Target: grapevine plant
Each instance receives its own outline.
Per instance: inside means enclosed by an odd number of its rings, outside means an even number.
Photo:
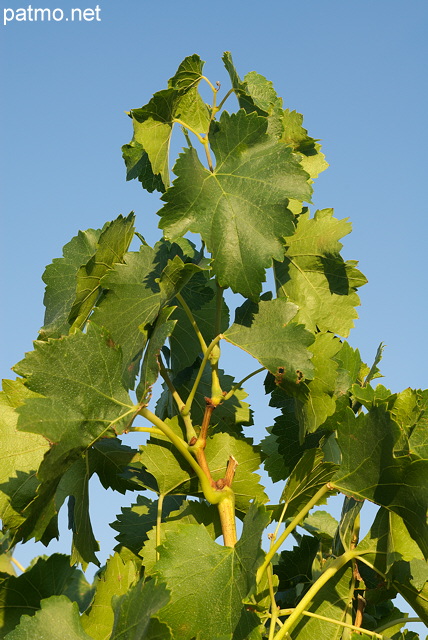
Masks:
[[[160,191],[159,225],[164,235],[152,248],[144,238],[144,222],[135,229],[134,214],[119,217],[96,230],[80,231],[44,271],[46,320],[31,351],[13,368],[19,378],[4,382],[1,397],[1,453],[0,512],[3,522],[0,595],[1,637],[10,640],[193,640],[306,640],[415,639],[419,635],[403,628],[410,618],[392,603],[400,593],[421,620],[428,624],[428,533],[426,520],[428,496],[428,391],[410,390],[395,394],[378,383],[381,346],[370,368],[346,339],[357,316],[358,288],[366,282],[355,261],[342,259],[340,239],[351,231],[349,221],[334,217],[332,208],[310,212],[314,179],[328,166],[317,140],[309,136],[300,114],[285,108],[270,82],[254,71],[240,79],[228,52],[222,57],[232,85],[227,91],[203,75],[203,63],[197,54],[187,57],[170,80],[144,107],[130,110],[134,137],[123,148],[128,180],[137,179],[148,192]],[[91,563],[99,566],[98,545],[91,526],[88,482],[96,474],[104,488],[136,496],[111,525],[117,533],[117,545],[90,585],[82,572]],[[13,556],[13,545],[33,539],[46,544],[59,535],[57,517],[66,502],[72,535],[71,555],[42,556],[24,570]],[[261,396],[278,414],[259,444],[255,444],[253,418],[244,384],[254,376]],[[225,346],[251,355],[255,365],[236,380],[223,369]],[[379,506],[367,535],[359,536],[360,512],[365,499]],[[344,501],[340,521],[318,506],[339,493]],[[263,464],[280,498],[270,502],[257,472]],[[183,148],[171,170],[170,143],[173,130],[183,134]],[[130,432],[141,438],[138,450],[126,443]],[[212,99],[208,106],[199,91],[207,85]]]

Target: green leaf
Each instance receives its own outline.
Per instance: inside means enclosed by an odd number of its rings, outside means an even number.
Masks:
[[[252,415],[249,405],[244,401],[248,394],[240,387],[232,397],[218,406],[212,415],[212,431],[239,431],[241,425],[252,425]],[[205,397],[210,397],[212,380],[211,375],[211,368],[208,364],[204,371],[193,402],[191,412],[193,424],[201,426],[206,406]],[[174,387],[184,401],[189,395],[199,369],[200,361],[197,361],[194,367],[183,371],[173,381]],[[177,415],[178,410],[168,390],[164,386],[164,391],[158,401],[156,408],[156,414],[163,419]],[[218,372],[221,388],[228,391],[232,388],[235,382],[232,376],[227,375],[219,368]]]
[[[103,487],[106,489],[110,488],[123,494],[128,490],[136,490],[139,486],[124,475],[132,463],[138,459],[138,451],[130,448],[126,445],[122,444],[118,438],[103,438],[95,443],[88,451],[88,456],[90,471],[90,475],[96,472]]]
[[[18,415],[16,409],[28,399],[40,396],[26,388],[20,380],[15,381],[3,380],[3,390],[0,395],[0,514],[4,526],[14,529],[24,520],[20,512],[33,500],[39,484],[36,475],[38,469],[49,447],[47,440],[38,434],[25,433],[17,430]]]
[[[334,359],[341,347],[340,341],[331,333],[316,333],[314,341],[310,348],[313,355],[312,362],[314,369],[313,379],[302,383],[293,391],[296,397],[296,413],[300,427],[300,439],[303,440],[303,435],[316,431],[318,427],[324,424],[328,417],[334,414],[336,407],[337,364]]]
[[[186,286],[182,289],[181,294],[190,309],[198,327],[207,344],[211,342],[215,335],[216,299],[216,286],[214,280],[208,280],[205,272],[194,276]],[[170,338],[171,358],[171,368],[174,375],[194,364],[196,359],[201,353],[201,346],[198,338],[184,310],[177,301],[173,303],[178,305],[172,316],[177,322]],[[220,332],[225,331],[229,325],[229,315],[227,306],[223,299],[221,313]]]
[[[319,510],[306,517],[305,519],[301,524],[302,527],[316,537],[323,540],[332,541],[335,535],[338,524],[337,520],[329,513],[325,511]]]
[[[318,449],[309,449],[303,453],[302,457],[293,470],[287,482],[281,497],[282,504],[275,510],[275,514],[282,512],[285,506],[285,518],[290,519],[297,515],[316,494],[319,490],[329,482],[335,473],[337,466],[327,462],[323,462],[323,453]]]
[[[37,497],[26,509],[26,522],[22,524],[19,535],[24,539],[34,536],[38,539],[42,537],[50,521],[56,515],[54,496],[62,476],[81,455],[101,437],[116,435],[124,430],[134,412],[135,408],[121,382],[122,365],[120,352],[111,346],[110,338],[92,323],[87,334],[78,333],[61,339],[35,343],[35,350],[29,353],[15,368],[16,372],[26,377],[27,388],[45,397],[30,398],[19,409],[18,430],[41,434],[53,444],[39,467],[38,477],[41,484]]]
[[[337,475],[332,482],[336,488],[357,498],[366,498],[389,509],[402,517],[412,537],[417,543],[426,557],[428,553],[428,533],[426,525],[426,515],[428,508],[428,495],[426,489],[428,482],[428,460],[412,459],[408,456],[395,457],[394,450],[397,441],[402,435],[398,426],[384,406],[372,408],[368,414],[361,414],[356,418],[351,409],[346,409],[342,414],[342,420],[337,436],[342,455],[342,463]]]
[[[290,606],[294,607],[296,603],[295,600],[297,596],[296,587],[303,585],[309,585],[312,581],[312,565],[319,548],[319,541],[315,538],[308,536],[303,536],[298,546],[294,546],[291,550],[286,550],[281,552],[278,562],[274,566],[274,571],[279,579],[278,592],[287,592],[281,597],[285,596],[285,600],[281,603],[286,607]]]
[[[264,509],[253,505],[245,520],[242,535],[235,548],[223,547],[213,541],[202,525],[184,524],[176,526],[176,530],[169,533],[159,549],[160,556],[155,569],[171,594],[171,602],[158,613],[159,619],[169,625],[175,640],[189,640],[195,636],[202,640],[210,640],[214,629],[218,640],[246,640],[259,623],[258,617],[243,607],[242,600],[248,595],[255,585],[255,572],[262,560],[263,555],[260,548],[261,535],[268,521],[268,517]],[[221,606],[214,606],[213,593]],[[186,607],[181,606],[186,601]]]
[[[283,414],[276,418],[270,435],[261,442],[262,451],[267,454],[263,465],[273,481],[286,480],[300,459],[305,450],[319,447],[325,432],[319,430],[315,433],[306,435],[302,443],[300,441],[300,433],[301,429],[296,414],[296,400],[285,394],[282,389],[276,386],[269,405],[281,408]]]
[[[350,232],[351,226],[347,221],[334,219],[332,208],[315,212],[314,217],[310,219],[308,214],[303,214],[299,217],[295,234],[285,234],[287,244],[283,262],[274,264],[277,292],[300,307],[296,320],[306,325],[311,330],[330,331],[346,337],[353,326],[354,319],[358,317],[354,308],[360,304],[356,289],[366,283],[366,278],[357,270],[355,261],[344,262],[340,255],[342,245],[338,239]]]
[[[90,608],[84,614],[81,619],[82,625],[85,631],[95,640],[108,640],[111,636],[114,620],[114,610],[112,606],[112,598],[115,596],[120,596],[127,593],[132,586],[138,579],[138,573],[134,564],[132,561],[124,562],[118,553],[116,553],[108,559],[105,567],[102,572],[98,573],[95,583],[95,596]]]
[[[68,243],[63,247],[63,257],[54,259],[46,268],[42,278],[46,285],[44,300],[44,304],[46,308],[44,320],[45,324],[40,331],[41,340],[68,334],[70,328],[69,315],[76,297],[77,274],[82,265],[86,265],[96,252],[98,243],[102,230],[89,229],[85,231],[81,231]]]
[[[5,640],[34,640],[37,638],[45,640],[77,640],[92,640],[83,630],[80,621],[77,604],[71,602],[66,596],[54,596],[46,600],[42,600],[41,609],[32,617],[24,616],[17,628],[6,636]]]
[[[314,337],[301,325],[292,322],[298,311],[297,306],[280,298],[272,300],[261,300],[258,304],[248,301],[236,310],[235,323],[223,334],[226,340],[251,354],[274,375],[278,383],[285,381],[298,384],[305,379],[311,379],[314,373],[313,366],[310,359],[313,354],[307,350],[314,341]]]
[[[69,519],[69,528],[73,533],[71,560],[71,564],[81,563],[84,571],[90,562],[99,566],[99,562],[95,554],[99,549],[99,545],[94,536],[91,523],[89,509],[89,485],[90,473],[88,461],[81,458],[74,463],[66,472],[60,482],[56,494],[56,507],[58,511],[66,496],[70,496],[68,513]]]
[[[38,558],[29,570],[17,577],[11,576],[0,582],[0,637],[2,638],[18,625],[21,615],[33,616],[40,607],[42,600],[51,596],[70,595],[75,594],[76,581],[83,579],[84,583],[80,586],[90,589],[81,571],[70,565],[70,558],[64,555],[54,554],[47,558]],[[31,637],[44,637],[35,635]]]
[[[119,217],[104,228],[98,240],[96,251],[89,261],[77,271],[77,282],[75,299],[71,308],[68,319],[73,331],[84,326],[101,292],[100,282],[103,276],[112,268],[115,263],[120,263],[132,240],[134,233],[134,221],[135,217],[132,212],[127,218]]]
[[[167,627],[159,623],[153,616],[169,602],[169,594],[164,584],[157,584],[155,579],[146,582],[140,581],[134,586],[130,588],[128,592],[114,600],[115,614],[114,625],[111,640],[147,640],[156,637],[152,634],[162,632],[162,640],[166,639],[171,637]]]
[[[232,486],[235,496],[235,505],[237,510],[246,513],[253,499],[259,504],[267,502],[268,498],[264,492],[264,487],[259,483],[261,475],[254,473],[261,467],[262,457],[259,447],[249,438],[238,437],[234,434],[219,432],[208,438],[205,452],[208,465],[212,476],[215,481],[225,476],[226,469],[229,459],[232,455],[238,463]]]
[[[308,176],[301,168],[291,150],[266,134],[267,120],[254,114],[247,114],[242,110],[235,114],[223,113],[218,124],[213,125],[210,134],[210,142],[217,161],[215,169],[211,172],[201,164],[194,149],[185,149],[173,169],[177,176],[172,187],[161,197],[167,204],[158,212],[162,219],[160,225],[168,238],[174,239],[190,231],[200,233],[214,259],[213,269],[221,285],[252,299],[257,299],[264,279],[265,269],[271,266],[273,258],[281,261],[283,254],[282,236],[293,233],[293,217],[286,207],[290,197],[302,200],[310,200],[311,189],[307,182]]]
[[[138,556],[148,536],[149,532],[156,526],[157,522],[158,501],[153,501],[139,494],[136,502],[129,507],[123,507],[115,522],[110,525],[114,530],[120,532],[116,538],[121,545],[129,549]],[[166,496],[163,501],[162,510],[162,518],[164,519],[168,516],[170,512],[175,511],[180,507],[182,501],[182,497],[172,496]]]
[[[134,136],[132,142],[124,147],[124,155],[128,170],[127,179],[137,177],[150,192],[156,189],[163,191],[169,187],[169,146],[174,122],[178,119],[197,131],[206,133],[209,126],[210,119],[208,110],[200,96],[197,88],[202,75],[203,61],[195,54],[186,58],[179,67],[174,77],[169,80],[168,89],[155,93],[149,103],[139,109],[133,109],[131,113],[134,129]]]
[[[100,302],[93,316],[93,321],[107,329],[116,345],[120,346],[123,354],[123,381],[127,387],[132,388],[139,368],[140,357],[147,343],[149,326],[156,318],[162,306],[168,304],[195,273],[201,271],[201,267],[189,262],[185,263],[178,253],[185,259],[180,245],[160,242],[153,249],[145,245],[141,246],[139,252],[131,252],[125,255],[123,264],[117,264],[102,281],[103,288],[108,290],[106,295]]]
[[[158,360],[160,351],[166,340],[171,334],[177,321],[169,319],[174,310],[174,307],[166,307],[161,310],[150,338],[144,357],[142,365],[140,382],[136,391],[137,397],[139,401],[147,405],[151,397],[151,390],[157,379],[159,374],[159,364]]]
[[[361,553],[365,563],[372,567],[385,579],[389,579],[391,586],[402,595],[422,620],[428,625],[428,582],[424,581],[426,577],[426,563],[420,561],[422,557],[421,552],[409,538],[407,531],[400,519],[394,514],[392,519],[386,508],[380,508],[370,530],[363,540],[359,543],[357,550]],[[416,558],[410,558],[412,552],[416,552]],[[391,527],[397,527],[396,531]]]

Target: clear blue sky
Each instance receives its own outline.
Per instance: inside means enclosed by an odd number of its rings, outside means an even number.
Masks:
[[[344,257],[358,260],[370,283],[361,290],[360,317],[349,341],[370,361],[381,341],[387,344],[382,367],[386,383],[396,392],[408,386],[428,388],[426,249],[428,235],[426,185],[428,130],[426,125],[427,103],[428,3],[424,0],[316,0],[253,2],[192,0],[155,2],[140,0],[100,0],[98,18],[90,22],[11,21],[3,25],[4,8],[9,8],[8,18],[27,3],[5,0],[0,12],[1,118],[1,375],[10,378],[9,368],[29,349],[43,320],[41,273],[78,229],[96,228],[120,214],[136,210],[138,228],[150,242],[157,238],[155,211],[159,208],[157,196],[147,196],[136,182],[126,183],[120,147],[131,139],[130,121],[123,112],[146,103],[154,91],[162,89],[184,56],[197,52],[206,62],[206,75],[228,84],[220,59],[223,50],[231,50],[240,75],[254,69],[271,79],[287,107],[303,112],[311,136],[321,139],[330,167],[316,182],[314,202],[317,208],[334,207],[338,218],[350,217],[355,231],[345,240]],[[61,8],[68,17],[71,7],[96,8],[87,0],[45,0],[39,6],[36,0],[32,7]],[[266,425],[267,417],[260,412],[260,425]],[[107,542],[101,558],[109,551]]]

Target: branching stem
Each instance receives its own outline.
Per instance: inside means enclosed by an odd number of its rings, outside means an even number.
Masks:
[[[330,618],[305,610],[300,613],[305,616],[315,618],[333,624],[356,631],[360,631],[367,635],[383,640],[383,636],[377,632],[367,630],[357,626],[338,620]],[[279,611],[279,615],[289,615],[293,613],[294,609],[284,609]],[[395,626],[396,621],[390,623],[390,626]]]
[[[321,589],[338,571],[355,557],[359,554],[354,551],[349,550],[334,560],[324,571],[303,597],[285,622],[283,626],[277,634],[275,635],[274,640],[282,640],[306,610],[316,595]]]
[[[198,387],[206,365],[208,361],[210,355],[212,351],[216,346],[222,337],[222,334],[218,334],[214,339],[207,348],[202,361],[197,375],[190,393],[188,397],[185,405],[181,412],[182,417],[183,416],[187,415],[190,411],[191,406]]]
[[[330,485],[327,484],[322,487],[304,507],[293,519],[278,539],[271,547],[267,553],[263,563],[257,572],[257,583],[259,583],[264,572],[275,554],[291,532],[295,529],[306,516],[312,507],[316,505],[323,496],[331,490]],[[284,516],[285,511],[283,511]]]
[[[176,390],[161,359],[159,359],[160,374],[164,380],[167,385],[170,392],[180,413],[185,405],[185,404]],[[182,417],[185,425],[187,438],[188,442],[197,436],[196,432],[193,426],[190,414],[188,414]]]
[[[221,493],[214,490],[205,474],[198,463],[190,452],[187,443],[181,438],[162,420],[145,407],[140,410],[140,414],[148,420],[160,430],[174,445],[183,456],[195,472],[200,482],[205,499],[212,504],[218,504],[222,499]]]

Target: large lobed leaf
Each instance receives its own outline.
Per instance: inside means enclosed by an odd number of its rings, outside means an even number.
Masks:
[[[214,629],[216,640],[246,640],[259,625],[258,617],[253,613],[246,610],[242,603],[255,585],[255,573],[263,558],[260,546],[261,535],[268,521],[268,517],[264,509],[253,505],[245,519],[242,535],[235,548],[222,547],[214,542],[202,525],[186,524],[177,525],[169,534],[159,550],[160,557],[154,568],[164,582],[171,595],[171,601],[157,614],[160,620],[168,624],[177,640],[190,640],[195,637],[199,640],[211,640]],[[183,608],[183,600],[187,604]]]
[[[258,299],[266,268],[271,266],[273,258],[282,261],[283,251],[282,237],[294,233],[293,216],[287,208],[288,198],[295,198],[301,201],[310,201],[311,193],[308,176],[294,156],[291,149],[266,134],[267,119],[242,110],[235,114],[223,113],[218,123],[211,127],[210,142],[217,161],[213,171],[205,169],[193,148],[184,150],[174,168],[177,177],[172,186],[161,198],[167,202],[159,212],[161,219],[160,225],[167,237],[173,239],[182,236],[189,230],[200,234],[214,259],[213,269],[221,285],[252,299]]]
[[[158,190],[163,191],[169,187],[169,149],[173,126],[176,120],[180,120],[199,133],[207,133],[210,121],[209,112],[198,91],[198,85],[202,75],[203,61],[195,54],[186,58],[180,65],[174,77],[169,80],[167,89],[155,93],[149,103],[139,109],[133,109],[130,114],[132,118],[134,130],[134,136],[130,144],[123,147],[123,154],[127,169],[127,180],[138,178],[148,191]]]
[[[111,437],[124,430],[136,409],[122,384],[122,360],[120,352],[112,346],[109,336],[92,323],[87,334],[78,333],[61,339],[35,343],[35,350],[29,353],[15,368],[16,372],[26,378],[26,387],[44,397],[30,397],[18,410],[18,430],[43,435],[52,444],[39,468],[38,477],[41,484],[37,496],[25,511],[26,522],[21,525],[19,536],[24,539],[34,536],[38,539],[42,537],[52,519],[56,515],[55,494],[65,472],[99,439],[106,436]]]

